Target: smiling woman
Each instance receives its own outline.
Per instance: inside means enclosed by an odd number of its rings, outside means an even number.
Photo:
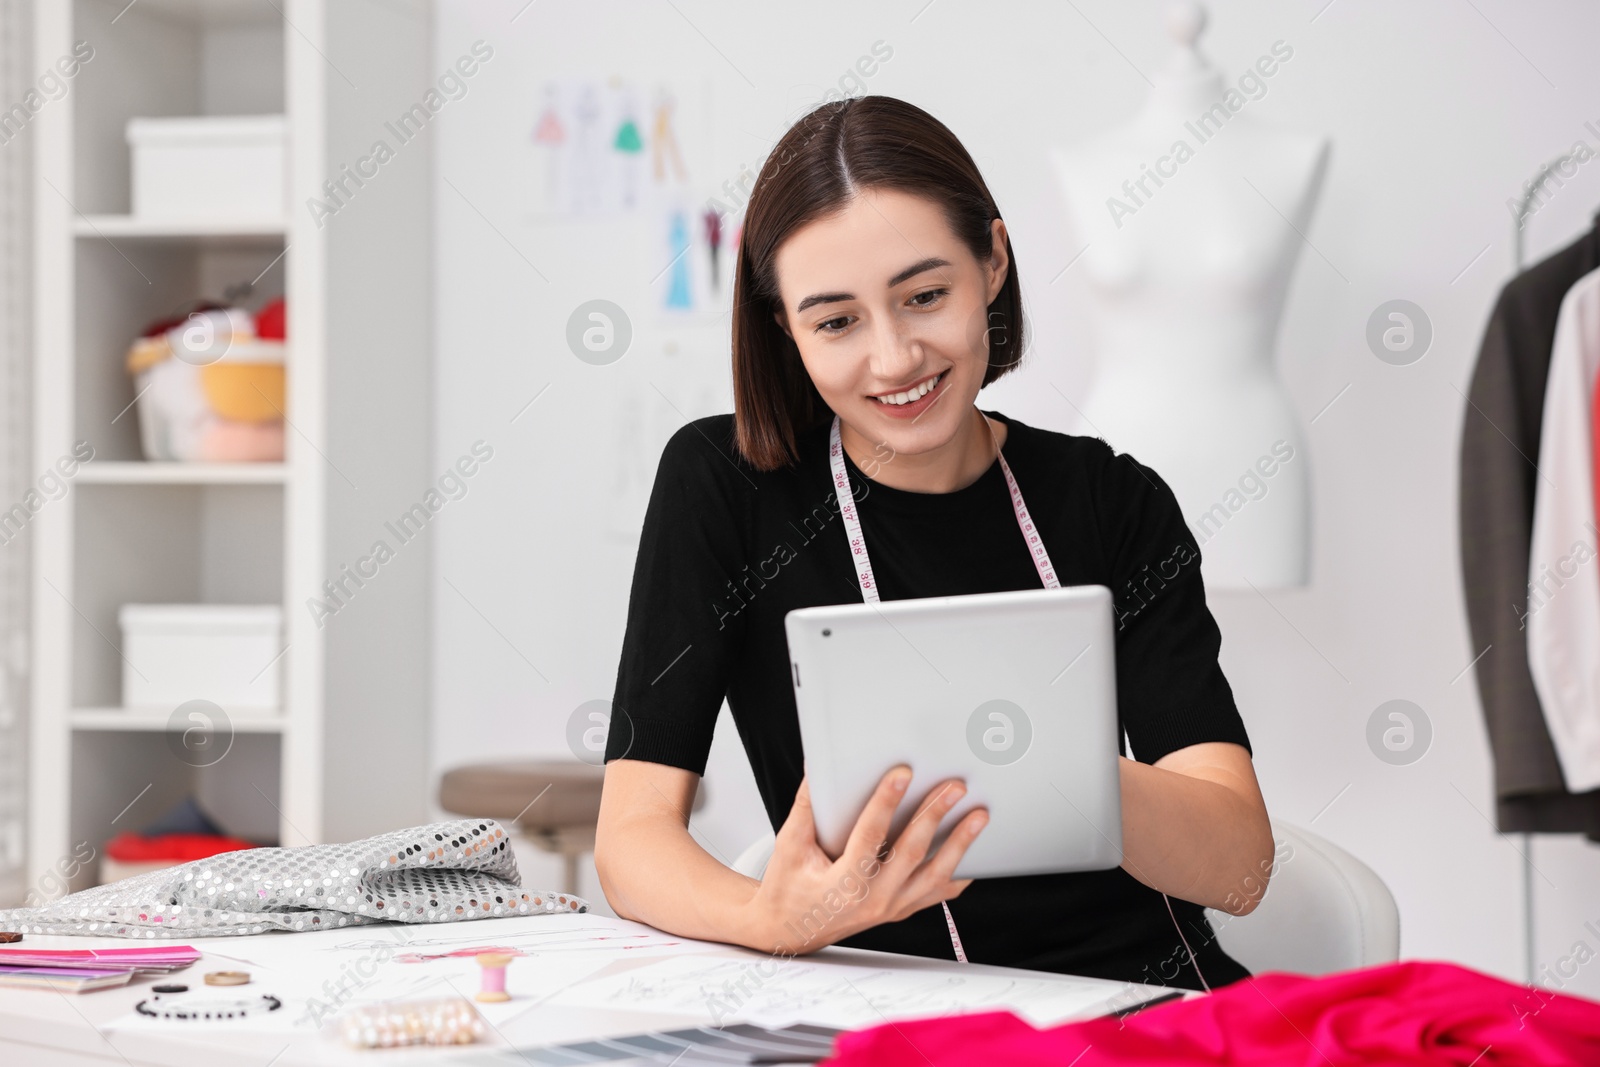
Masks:
[[[916,193],[868,185],[837,214],[814,221],[788,239],[771,262],[786,291],[803,293],[790,310],[779,298],[773,318],[799,354],[807,380],[827,408],[839,416],[845,450],[862,456],[871,440],[888,441],[899,460],[880,478],[886,485],[927,492],[947,492],[974,481],[993,460],[989,430],[970,403],[980,388],[1015,366],[1017,349],[992,354],[990,318],[1005,321],[1005,312],[989,310],[1013,275],[1003,221],[996,217],[983,235],[988,252],[968,252],[934,202]],[[818,284],[843,277],[861,280],[848,291],[812,291]],[[752,417],[752,454],[761,419]],[[933,250],[905,266],[906,257]],[[941,405],[952,394],[962,400]],[[994,431],[1003,445],[1004,429]]]
[[[967,456],[958,473],[976,475],[990,462],[988,434],[971,406],[971,397],[1017,365],[1026,344],[1021,299],[1008,233],[973,161],[950,132],[925,112],[891,98],[870,96],[816,109],[793,126],[778,148],[799,142],[807,151],[783,168],[764,168],[750,200],[734,292],[735,307],[755,302],[773,314],[736,316],[733,343],[739,451],[761,470],[775,469],[793,461],[797,430],[835,412],[841,417],[845,451],[860,457],[869,447],[857,427],[877,427],[871,438],[887,437],[908,460],[882,481],[905,489],[946,467],[952,456]],[[832,150],[849,152],[849,173],[841,179]],[[942,402],[952,391],[967,398],[958,404]],[[786,306],[780,288],[794,295]],[[855,122],[843,117],[853,106]]]
[[[867,96],[819,106],[787,132],[762,168],[742,231],[731,329],[735,412],[692,421],[666,443],[642,529],[613,706],[627,712],[632,736],[610,739],[595,858],[602,886],[615,912],[678,934],[794,954],[832,943],[1191,988],[1235,981],[1247,972],[1218,946],[1203,907],[1243,915],[1259,901],[1274,847],[1243,724],[1217,660],[1221,636],[1205,602],[1198,552],[1171,490],[1156,472],[1096,438],[1054,433],[975,406],[980,389],[1018,366],[1025,340],[1019,280],[1006,226],[973,161],[949,129],[924,111],[894,98]],[[1042,585],[1106,585],[1126,622],[1115,632],[1124,862],[1111,870],[975,880],[951,877],[988,813],[969,811],[937,850],[931,839],[964,793],[962,782],[920,782],[920,817],[890,841],[889,825],[916,769],[888,768],[839,857],[827,856],[816,841],[784,632],[784,616],[802,606],[1036,589]],[[724,698],[738,728],[777,841],[762,880],[741,876],[689,835],[687,817]],[[868,872],[862,893],[840,898],[834,887],[850,871]],[[1177,545],[1191,565],[1169,566]]]

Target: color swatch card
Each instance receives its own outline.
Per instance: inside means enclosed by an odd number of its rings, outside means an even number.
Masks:
[[[45,989],[76,993],[128,984],[133,974],[130,970],[104,970],[51,967],[43,968],[0,966],[0,987]]]
[[[68,992],[82,992],[125,984],[137,973],[165,973],[188,967],[200,958],[200,953],[189,945],[76,950],[0,949],[0,986],[53,989]]]
[[[144,947],[71,950],[0,949],[0,967],[92,967],[97,969],[143,971],[172,971],[191,965],[200,958],[200,952],[187,944]]]

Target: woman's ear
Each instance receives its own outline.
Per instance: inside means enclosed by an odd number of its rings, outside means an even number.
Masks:
[[[775,308],[773,313],[775,320],[781,329],[793,340],[792,334],[787,323],[784,311],[780,308]]]
[[[996,299],[1008,276],[1010,264],[1006,250],[1007,232],[1003,219],[997,217],[991,222],[992,252],[987,265],[990,272],[987,303],[991,303]]]

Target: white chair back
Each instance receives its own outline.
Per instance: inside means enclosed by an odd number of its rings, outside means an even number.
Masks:
[[[1264,897],[1253,911],[1241,917],[1207,907],[1206,914],[1223,949],[1254,974],[1276,971],[1318,975],[1395,961],[1399,954],[1399,917],[1393,896],[1378,875],[1358,859],[1321,836],[1296,825],[1273,820],[1278,861]],[[736,859],[732,868],[752,878],[762,878],[776,839],[771,831],[751,843]]]

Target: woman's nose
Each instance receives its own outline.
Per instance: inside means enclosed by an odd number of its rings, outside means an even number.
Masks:
[[[901,384],[906,376],[923,362],[923,342],[912,327],[891,320],[883,323],[873,335],[873,349],[869,356],[869,366],[875,377],[887,384]]]

